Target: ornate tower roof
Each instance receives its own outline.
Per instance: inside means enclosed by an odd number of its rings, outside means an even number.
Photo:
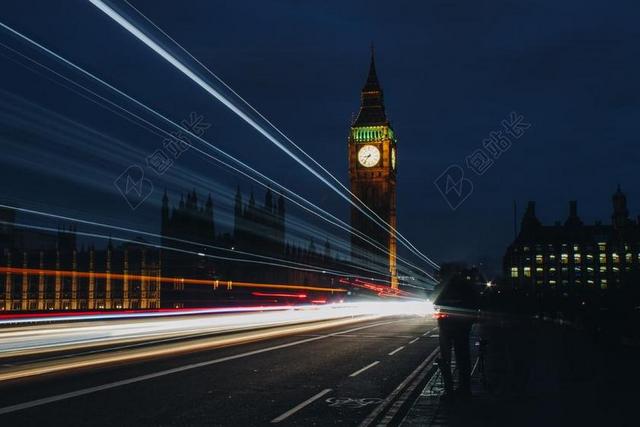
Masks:
[[[387,125],[388,121],[385,113],[382,88],[379,83],[376,71],[374,53],[372,46],[371,54],[371,58],[368,76],[361,93],[361,104],[359,112],[353,126],[366,126]]]

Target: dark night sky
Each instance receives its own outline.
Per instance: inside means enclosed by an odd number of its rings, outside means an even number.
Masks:
[[[628,196],[632,215],[640,213],[638,178],[637,125],[640,121],[640,5],[634,0],[609,2],[577,0],[411,1],[182,1],[136,0],[132,3],[183,45],[346,184],[346,140],[351,114],[357,110],[360,90],[367,74],[370,42],[375,42],[378,74],[385,93],[387,112],[399,138],[399,229],[423,251],[438,260],[485,260],[495,268],[512,236],[512,201],[516,199],[520,213],[527,200],[537,200],[539,217],[547,222],[565,219],[569,199],[579,200],[579,211],[584,221],[609,220],[611,195],[619,182]],[[84,0],[40,1],[3,1],[0,21],[37,40],[179,121],[191,111],[202,113],[214,125],[206,137],[346,219],[348,207],[276,149]],[[12,55],[0,46],[2,74],[0,89],[65,116],[136,147],[119,158],[102,157],[87,147],[59,147],[45,138],[26,137],[10,116],[2,115],[0,132],[3,155],[0,173],[5,198],[13,202],[134,224],[152,224],[147,218],[157,218],[157,206],[150,204],[132,213],[116,195],[111,183],[122,169],[159,144],[159,138],[86,101],[67,90],[9,60]],[[512,110],[521,113],[532,126],[482,177],[471,174],[475,192],[454,212],[449,208],[432,183],[450,164],[463,162]],[[159,200],[162,186],[178,192],[177,175],[194,172],[232,189],[239,180],[188,152],[170,173],[156,182],[155,202]],[[79,170],[47,171],[59,167],[48,153],[73,159]],[[0,42],[20,46],[4,31],[0,31]]]

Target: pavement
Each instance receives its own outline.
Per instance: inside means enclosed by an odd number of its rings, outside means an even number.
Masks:
[[[638,365],[640,354],[637,348],[626,346],[602,336],[596,336],[584,330],[540,321],[500,322],[475,325],[471,339],[475,365],[472,381],[473,398],[469,401],[445,404],[440,401],[442,383],[439,373],[435,373],[412,404],[400,425],[405,427],[476,426],[638,426],[636,409],[639,399],[640,372]],[[483,338],[488,343],[481,353],[477,344]]]
[[[402,409],[412,396],[411,391],[426,378],[438,344],[434,321],[416,317],[394,317],[362,321],[246,343],[171,355],[74,369],[0,382],[0,426],[56,425],[74,426],[95,425],[190,425],[227,426],[280,425],[323,426],[334,425],[355,426],[378,425],[384,420],[391,421],[404,414]],[[55,357],[73,357],[71,353]]]

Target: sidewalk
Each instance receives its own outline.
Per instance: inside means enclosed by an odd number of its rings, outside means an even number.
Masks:
[[[440,403],[442,388],[439,372],[433,376],[400,425],[405,427],[426,426],[602,426],[638,426],[636,405],[640,404],[640,368],[640,353],[637,348],[625,347],[593,338],[585,332],[559,325],[537,321],[505,324],[486,324],[474,327],[472,341],[473,361],[478,362],[478,346],[474,345],[481,337],[487,340],[484,370],[481,363],[476,364],[472,381],[473,398],[470,402],[447,404]]]

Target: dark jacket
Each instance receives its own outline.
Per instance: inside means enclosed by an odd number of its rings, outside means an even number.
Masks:
[[[479,307],[477,294],[473,287],[472,283],[463,274],[458,274],[443,283],[441,291],[434,301],[435,306],[440,312],[448,317],[451,317],[474,322]]]

